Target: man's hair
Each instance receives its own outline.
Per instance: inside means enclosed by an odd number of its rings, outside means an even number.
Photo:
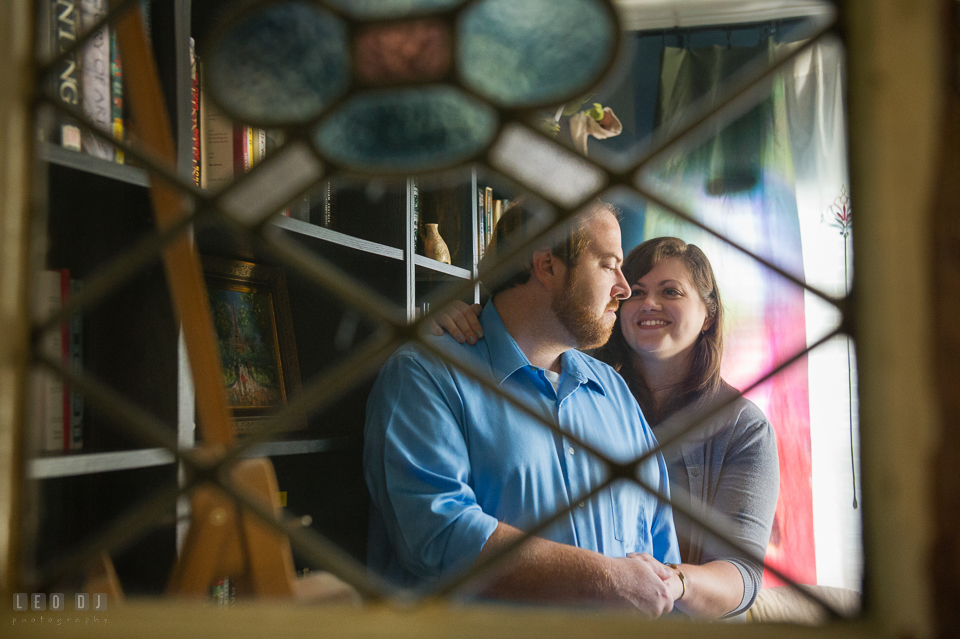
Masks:
[[[571,220],[560,224],[549,232],[533,247],[526,251],[525,260],[522,267],[508,277],[485,285],[491,297],[511,288],[525,284],[530,280],[533,268],[533,256],[536,251],[547,249],[569,269],[574,268],[592,240],[586,229],[587,223],[597,214],[608,212],[619,218],[617,209],[608,204],[596,200]],[[499,219],[480,266],[481,272],[491,267],[516,247],[543,229],[543,220],[527,207],[521,198],[511,202]]]

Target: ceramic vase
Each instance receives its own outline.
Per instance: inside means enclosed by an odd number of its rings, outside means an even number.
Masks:
[[[449,249],[439,232],[438,223],[428,223],[423,225],[424,245],[424,253],[426,257],[451,265],[451,257]]]

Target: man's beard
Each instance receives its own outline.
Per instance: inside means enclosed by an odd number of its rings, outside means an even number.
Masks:
[[[591,307],[592,292],[585,286],[578,286],[574,268],[568,269],[564,288],[555,295],[551,303],[551,309],[562,325],[574,338],[578,348],[587,350],[603,346],[610,338],[614,324],[603,311],[598,317]],[[616,310],[619,306],[619,301],[613,298],[604,310],[611,309]]]

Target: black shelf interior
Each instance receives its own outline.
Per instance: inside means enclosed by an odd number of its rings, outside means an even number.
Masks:
[[[423,254],[423,224],[438,223],[438,230],[450,252],[452,265],[468,270],[473,268],[473,241],[472,214],[473,190],[468,176],[457,176],[437,180],[423,181],[418,184],[420,236],[418,242],[418,253]]]
[[[80,547],[89,537],[102,531],[146,496],[177,483],[176,467],[172,465],[43,480],[38,487],[40,527],[34,542],[37,564],[56,570],[59,558]],[[158,595],[163,593],[176,557],[175,510],[173,504],[154,526],[142,536],[110,553],[125,596]],[[86,575],[76,573],[65,576],[55,584],[45,584],[61,591],[81,590]]]
[[[311,527],[343,549],[359,561],[365,562],[370,498],[362,474],[362,449],[358,446],[350,450],[272,458],[277,475],[280,490],[287,493],[287,513],[300,517],[307,515],[312,519]],[[309,563],[294,550],[296,569],[309,568],[313,570],[321,567]]]
[[[380,179],[364,180],[352,177],[331,178],[329,192],[329,217],[326,212],[325,185],[321,187],[321,195],[311,197],[309,222],[362,239],[397,248],[403,248],[405,239],[407,189],[405,181]]]
[[[83,314],[83,361],[84,369],[145,411],[160,419],[175,432],[177,399],[177,328],[165,276],[158,257],[156,262]],[[46,264],[50,268],[69,268],[72,278],[83,280],[129,248],[137,240],[155,231],[146,189],[107,178],[51,164],[50,169],[49,246]],[[155,445],[135,440],[124,433],[95,405],[87,400],[84,412],[84,452],[95,452],[132,449]]]

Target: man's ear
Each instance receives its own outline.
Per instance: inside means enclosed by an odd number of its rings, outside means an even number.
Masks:
[[[546,290],[550,291],[561,282],[565,274],[565,265],[554,255],[550,249],[542,249],[534,252],[532,260],[532,276],[537,279]]]

